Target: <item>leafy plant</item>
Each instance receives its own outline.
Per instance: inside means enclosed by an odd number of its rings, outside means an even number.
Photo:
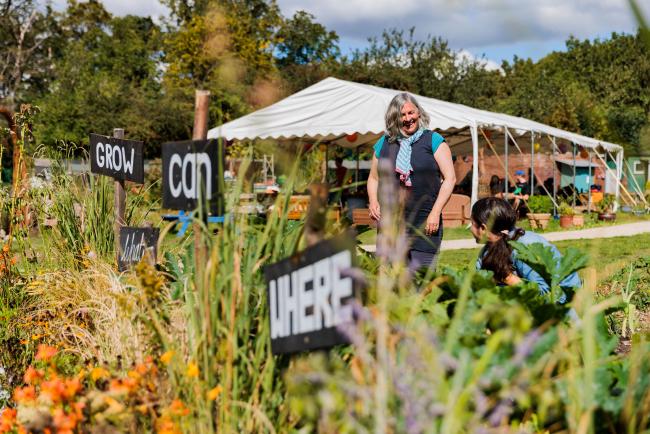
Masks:
[[[609,213],[613,212],[613,207],[615,202],[615,198],[613,195],[609,194],[605,194],[602,199],[602,200],[597,203],[596,207],[598,212],[602,214]]]
[[[563,201],[559,205],[558,209],[558,213],[562,216],[572,216],[576,213],[572,206],[568,203]]]
[[[548,196],[544,195],[533,195],[527,200],[527,204],[529,209],[531,213],[551,213],[553,209],[553,205],[552,201]]]

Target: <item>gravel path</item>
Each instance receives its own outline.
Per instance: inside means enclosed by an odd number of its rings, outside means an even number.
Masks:
[[[544,233],[543,236],[550,241],[555,241],[581,239],[585,239],[606,238],[624,236],[632,236],[644,233],[650,233],[650,221],[639,222],[610,226],[576,230]],[[458,240],[442,240],[441,250],[473,249],[480,246],[473,239],[462,239]],[[375,252],[375,245],[363,245],[362,248],[369,252]]]

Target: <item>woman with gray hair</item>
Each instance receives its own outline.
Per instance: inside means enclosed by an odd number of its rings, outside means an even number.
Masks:
[[[393,98],[388,107],[385,116],[386,132],[375,145],[370,174],[367,185],[369,200],[369,211],[371,218],[377,220],[381,228],[381,207],[378,196],[378,187],[380,182],[399,182],[399,200],[398,207],[402,210],[410,239],[409,258],[409,270],[414,271],[422,267],[435,268],[443,233],[441,213],[451,195],[455,184],[455,173],[450,149],[441,135],[428,129],[430,119],[413,96],[407,93],[400,93]],[[395,175],[380,174],[378,168],[380,161],[387,161]]]

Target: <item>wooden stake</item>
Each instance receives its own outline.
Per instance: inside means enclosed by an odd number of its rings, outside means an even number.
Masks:
[[[192,140],[202,140],[207,138],[208,125],[209,103],[210,92],[205,90],[196,90],[195,95],[195,113]],[[204,269],[207,258],[207,247],[202,237],[202,229],[200,223],[193,222],[194,240],[195,270],[197,290],[202,284],[202,280],[204,277]],[[207,220],[209,209],[204,199],[200,199],[198,212],[199,218],[206,222]],[[199,191],[204,192],[199,186]]]
[[[115,247],[116,256],[119,258],[120,245],[119,240],[120,228],[126,225],[125,218],[125,209],[126,199],[125,180],[114,180],[114,187],[115,215],[114,226],[115,240],[114,240],[116,248]],[[115,128],[113,131],[113,137],[119,139],[124,139],[124,129],[120,128]]]

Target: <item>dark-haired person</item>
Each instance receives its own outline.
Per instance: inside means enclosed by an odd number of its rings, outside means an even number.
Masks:
[[[535,271],[527,264],[517,258],[516,252],[509,243],[509,241],[517,241],[525,245],[537,243],[550,247],[557,261],[561,260],[561,254],[557,248],[540,235],[532,232],[527,232],[520,228],[516,227],[516,213],[510,204],[505,200],[493,197],[489,197],[477,201],[472,208],[471,217],[471,230],[474,237],[478,242],[486,244],[480,253],[476,263],[476,268],[493,271],[495,280],[500,284],[512,285],[520,283],[522,279],[535,282],[542,293],[548,293],[550,289],[549,284]],[[578,274],[574,272],[563,280],[559,285],[563,288],[578,288],[582,284]],[[566,300],[560,300],[561,304]]]
[[[375,145],[370,174],[367,184],[370,217],[378,221],[381,229],[381,208],[378,195],[378,184],[385,182],[393,182],[399,185],[399,197],[390,199],[398,201],[397,207],[404,209],[403,214],[410,239],[409,260],[409,268],[412,272],[421,267],[435,268],[443,234],[442,211],[452,193],[455,183],[455,173],[450,149],[441,135],[428,129],[430,118],[413,96],[407,93],[399,93],[389,103],[385,116],[386,133]],[[380,161],[387,161],[393,170],[389,176],[379,174],[378,166]]]

